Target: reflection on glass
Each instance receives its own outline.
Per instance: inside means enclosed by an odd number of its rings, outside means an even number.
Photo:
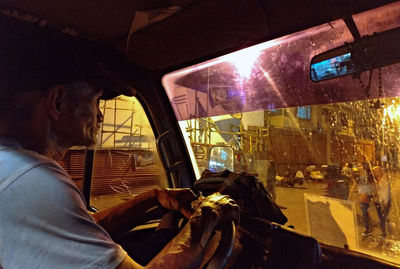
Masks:
[[[312,64],[311,65],[311,79],[314,81],[319,81],[337,77],[346,75],[354,73],[356,71],[351,60],[351,53],[346,53],[346,54]]]
[[[276,182],[276,200],[278,204],[288,208],[283,211],[289,219],[288,225],[294,225],[297,231],[307,233],[325,243],[367,253],[400,263],[400,234],[395,227],[400,226],[400,185],[398,181],[400,174],[400,113],[400,99],[396,97],[342,103],[315,105],[308,107],[309,120],[304,121],[301,107],[247,112],[181,121],[182,132],[187,136],[192,138],[191,145],[210,145],[208,163],[211,170],[218,172],[225,169],[238,172],[245,171],[256,175],[263,184],[267,185],[267,170],[270,159],[275,162],[277,171]],[[217,123],[222,121],[230,123],[223,125]],[[201,128],[189,128],[189,126],[200,126]],[[237,165],[241,159],[243,165]],[[208,123],[200,125],[199,122]]]
[[[261,110],[267,108],[278,108],[327,102],[321,93],[327,90],[322,86],[312,82],[309,78],[309,68],[310,62],[316,50],[327,50],[333,48],[337,45],[352,41],[352,37],[342,20],[332,21],[333,26],[325,25],[270,41],[229,54],[189,68],[168,74],[164,77],[162,82],[170,99],[178,120],[237,113],[237,111],[248,111]],[[346,86],[355,83],[350,80],[346,82]],[[339,91],[344,85],[337,85],[336,87]]]

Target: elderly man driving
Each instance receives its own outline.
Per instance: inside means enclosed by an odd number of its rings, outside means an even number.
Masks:
[[[31,23],[21,22],[15,18],[0,16],[0,27],[2,35],[0,49],[0,233],[0,268],[142,268],[112,239],[128,231],[138,223],[146,210],[156,205],[181,213],[190,220],[177,236],[169,242],[159,254],[150,261],[146,268],[197,268],[203,256],[205,247],[217,225],[223,221],[239,218],[239,207],[227,196],[216,194],[198,200],[195,209],[191,209],[191,202],[197,198],[189,189],[154,189],[138,196],[116,207],[92,215],[87,212],[83,197],[69,176],[57,162],[72,145],[91,146],[96,143],[96,135],[103,118],[98,106],[99,99],[118,95],[118,89],[98,62],[89,56],[89,52],[76,44],[76,39]],[[127,86],[126,94],[134,94]]]

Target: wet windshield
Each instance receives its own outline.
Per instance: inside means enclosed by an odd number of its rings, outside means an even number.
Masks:
[[[310,78],[310,60],[316,55],[354,40],[344,21],[338,20],[330,23],[274,40],[166,75],[163,79],[163,84],[169,97],[188,147],[198,179],[204,169],[219,171],[226,168],[255,174],[270,192],[289,220],[287,224],[294,226],[297,231],[312,235],[321,242],[336,246],[366,253],[400,263],[400,236],[398,227],[400,223],[399,185],[398,181],[400,168],[400,63],[363,72],[358,76],[347,76],[315,83]],[[385,7],[353,16],[361,36],[400,27],[400,3],[395,3]]]

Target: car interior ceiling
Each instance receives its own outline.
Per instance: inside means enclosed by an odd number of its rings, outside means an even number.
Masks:
[[[112,45],[127,55],[132,61],[148,70],[160,70],[169,68],[193,61],[197,61],[216,56],[263,41],[268,40],[324,23],[395,1],[379,0],[336,1],[330,0],[314,2],[289,0],[281,1],[276,0],[272,1],[259,0],[243,1],[238,0],[232,1],[223,0],[217,1],[172,1],[167,5],[149,1],[133,1],[128,4],[124,1],[102,2],[91,2],[71,1],[62,5],[49,0],[38,3],[34,1],[19,1],[5,0],[2,5],[48,18],[56,27],[60,25],[76,25],[79,34],[92,40]],[[161,17],[153,21],[148,20],[144,22],[140,21],[140,12],[154,13],[171,6],[178,7],[177,11],[170,12],[168,16]],[[134,21],[135,14],[138,14],[139,22]],[[139,27],[134,27],[136,23],[140,23]],[[156,40],[163,40],[163,42],[153,42]],[[103,20],[104,16],[110,19]]]

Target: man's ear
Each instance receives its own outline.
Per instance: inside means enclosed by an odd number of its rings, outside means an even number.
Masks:
[[[47,96],[48,111],[49,111],[51,117],[55,120],[57,120],[61,115],[65,106],[66,102],[66,88],[62,85],[56,85],[49,88]]]

